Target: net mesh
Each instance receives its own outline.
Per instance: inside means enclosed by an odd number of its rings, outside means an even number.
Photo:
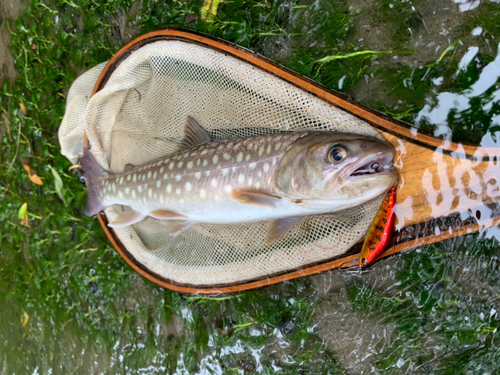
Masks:
[[[94,155],[101,166],[112,172],[121,172],[126,164],[140,165],[171,153],[182,139],[187,116],[192,116],[216,139],[236,138],[287,131],[326,130],[364,134],[381,138],[373,128],[365,122],[248,63],[201,45],[177,40],[163,40],[144,45],[132,53],[115,68],[105,86],[90,99],[92,89],[105,64],[98,65],[75,81],[68,96],[67,109],[59,132],[62,151],[73,163],[83,154],[83,133],[87,134]],[[264,242],[269,223],[263,222],[233,225],[220,225],[198,224],[175,238],[169,235],[173,222],[148,218],[132,226],[113,230],[131,255],[147,269],[173,282],[194,286],[209,286],[233,284],[262,278],[323,261],[344,253],[364,236],[381,202],[381,197],[370,202],[336,213],[306,217],[296,224],[283,241],[270,245]],[[113,220],[123,209],[120,205],[105,208],[108,219]]]

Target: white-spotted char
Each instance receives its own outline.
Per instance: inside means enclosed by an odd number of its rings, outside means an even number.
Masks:
[[[165,220],[183,220],[171,231],[174,236],[197,223],[226,224],[273,220],[266,241],[273,242],[284,236],[293,225],[303,216],[336,211],[361,204],[386,192],[396,181],[397,175],[392,167],[394,151],[389,144],[376,138],[347,133],[325,132],[294,132],[227,140],[212,140],[208,133],[192,118],[188,117],[184,138],[178,151],[161,159],[142,166],[127,166],[124,172],[117,174],[108,173],[95,160],[89,150],[85,149],[82,164],[86,174],[89,193],[86,214],[90,216],[111,205],[119,204],[128,208],[108,225],[112,227],[120,227],[134,224],[148,216]]]

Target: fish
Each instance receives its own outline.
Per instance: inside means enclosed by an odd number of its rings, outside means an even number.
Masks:
[[[390,144],[377,138],[357,134],[327,131],[286,132],[260,136],[219,140],[213,140],[209,133],[192,117],[188,116],[184,131],[184,138],[174,153],[140,166],[126,165],[122,173],[110,173],[98,164],[89,148],[85,148],[81,162],[86,178],[88,196],[85,214],[91,217],[111,205],[122,205],[125,210],[107,225],[116,228],[132,225],[149,216],[160,220],[176,220],[170,234],[175,237],[198,223],[229,224],[270,221],[265,243],[273,243],[283,238],[296,223],[305,216],[333,212],[362,204],[385,193],[398,179],[393,166],[394,150]]]
[[[359,264],[361,269],[364,269],[374,262],[379,255],[386,249],[389,244],[394,228],[395,217],[394,208],[396,201],[396,186],[393,186],[388,192],[381,205],[368,231],[360,253]]]

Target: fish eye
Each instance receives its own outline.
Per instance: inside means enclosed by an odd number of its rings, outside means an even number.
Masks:
[[[79,179],[79,181],[83,184],[85,184],[85,177],[84,176],[80,176]]]
[[[331,148],[328,153],[328,158],[331,163],[339,163],[343,161],[347,156],[347,152],[344,147],[337,145]]]

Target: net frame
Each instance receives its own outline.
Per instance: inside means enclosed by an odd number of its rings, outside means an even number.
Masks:
[[[342,104],[343,109],[350,104],[337,95],[327,91],[314,82],[302,77],[244,49],[233,46],[227,43],[183,31],[170,29],[158,31],[143,35],[122,48],[107,64],[96,83],[93,93],[94,96],[105,85],[115,68],[131,53],[145,45],[161,40],[180,40],[202,45],[229,54],[281,78],[302,90],[312,93],[330,105]],[[241,291],[272,284],[299,277],[325,271],[333,268],[351,265],[353,259],[345,254],[320,260],[316,262],[311,262],[298,268],[279,272],[275,274],[269,274],[258,280],[246,280],[240,283],[236,282],[229,285],[188,285],[176,282],[154,272],[139,261],[127,249],[120,240],[113,229],[107,227],[107,217],[100,213],[99,219],[107,235],[117,250],[131,266],[144,276],[156,283],[165,287],[187,293],[210,294]],[[351,253],[359,249],[359,245],[352,248]],[[319,88],[321,95],[317,95]]]
[[[445,142],[422,133],[413,126],[366,107],[353,101],[347,96],[327,89],[317,83],[297,74],[247,50],[228,43],[195,33],[177,29],[168,29],[148,33],[132,41],[121,49],[109,62],[91,69],[93,75],[100,78],[95,81],[94,94],[107,79],[114,68],[124,56],[150,40],[174,39],[202,45],[240,59],[289,83],[315,96],[329,105],[337,107],[367,122],[380,132],[395,148],[411,149],[416,153],[428,154],[437,149],[444,151],[444,158],[451,159],[447,154],[477,159],[477,155],[499,155],[498,148]],[[239,283],[218,287],[205,287],[181,285],[151,271],[135,258],[120,241],[115,232],[107,227],[107,217],[99,213],[98,218],[106,234],[116,249],[130,266],[144,277],[161,286],[181,292],[209,295],[244,291],[323,272],[336,268],[345,268],[359,265],[359,251],[361,247],[358,243],[344,255],[277,275],[272,275],[265,279]],[[500,225],[500,215],[487,220],[462,221],[460,213],[443,211],[443,217],[431,218],[421,214],[411,217],[396,229],[392,236],[391,245],[377,260],[408,250]],[[414,190],[423,183],[408,166],[414,164],[404,153],[396,158],[404,158],[395,166],[401,176],[397,196],[415,195]],[[67,106],[74,107],[77,113],[84,113],[91,91],[85,91],[84,96],[74,95],[75,88],[83,83],[82,75],[71,87],[68,95]],[[73,145],[79,145],[87,138],[82,130],[69,134],[66,140]],[[62,153],[75,163],[81,155],[81,151],[65,154],[65,146],[60,137]],[[427,168],[434,169],[432,158],[414,167],[419,170]],[[483,157],[482,168],[496,167],[488,159]],[[59,133],[64,133],[64,125],[67,118],[72,116],[66,111]],[[482,204],[493,204],[497,200],[486,197]]]

